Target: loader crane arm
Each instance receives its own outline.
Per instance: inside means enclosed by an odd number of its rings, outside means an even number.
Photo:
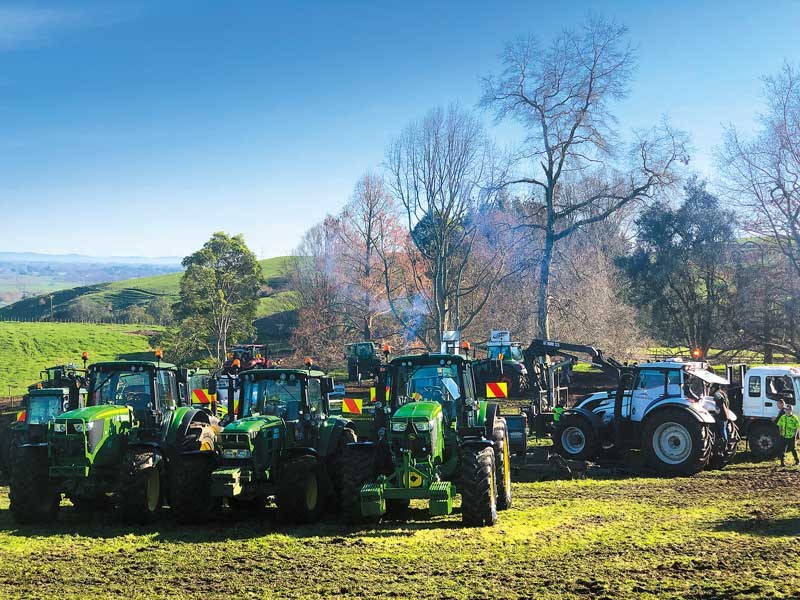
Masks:
[[[528,347],[523,350],[524,363],[529,373],[537,372],[536,365],[543,361],[539,359],[550,357],[560,357],[565,359],[564,363],[587,362],[619,377],[626,367],[614,359],[603,356],[602,351],[590,345],[575,344],[543,339],[534,339]],[[590,362],[578,357],[569,352],[586,354],[591,358]]]

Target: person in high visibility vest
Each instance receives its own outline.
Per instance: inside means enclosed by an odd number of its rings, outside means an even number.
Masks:
[[[785,466],[785,453],[791,452],[795,461],[795,465],[800,464],[796,448],[796,440],[800,426],[800,420],[797,416],[793,414],[793,406],[787,403],[785,407],[785,413],[778,419],[777,424],[784,443],[780,456],[781,466]]]
[[[553,412],[553,421],[554,423],[558,423],[564,411],[563,403],[559,403],[558,405],[554,407]]]

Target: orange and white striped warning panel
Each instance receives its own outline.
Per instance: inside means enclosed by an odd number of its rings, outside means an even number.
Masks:
[[[493,399],[504,398],[508,398],[508,386],[507,382],[491,382],[486,384],[486,398]]]
[[[358,398],[344,398],[342,402],[342,413],[353,414],[362,414],[362,409],[363,403],[362,399]]]

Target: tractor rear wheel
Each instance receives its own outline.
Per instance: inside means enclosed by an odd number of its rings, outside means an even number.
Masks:
[[[376,462],[376,456],[375,447],[370,445],[354,445],[344,447],[343,458],[342,483],[341,494],[341,506],[346,519],[352,522],[362,521],[363,517],[361,513],[361,498],[360,493],[361,487],[375,476]]]
[[[337,507],[341,508],[343,482],[344,460],[344,451],[348,444],[357,442],[357,433],[352,429],[348,427],[343,429],[342,434],[335,450],[329,457],[327,461],[328,471],[333,486],[334,498],[334,503]]]
[[[495,524],[497,520],[497,493],[494,451],[492,447],[467,447],[462,450],[460,462],[460,473],[458,490],[462,498],[461,510],[463,523],[468,526],[490,526]]]
[[[494,424],[494,429],[493,433],[495,465],[497,488],[497,510],[504,510],[510,508],[512,503],[511,488],[511,467],[508,429],[507,424],[504,418],[496,418]]]
[[[686,410],[678,408],[667,408],[647,418],[643,429],[641,447],[650,466],[661,473],[673,475],[693,475],[704,469],[711,456],[713,435],[706,424],[699,421]]]
[[[211,492],[211,474],[215,466],[214,454],[209,453],[177,455],[171,462],[169,468],[169,504],[178,521],[183,523],[198,522],[212,517],[219,509],[221,505],[221,499],[213,496]]]
[[[53,521],[57,515],[61,494],[54,488],[48,474],[49,464],[46,447],[20,447],[14,453],[11,471],[9,496],[10,500],[10,510],[15,523],[28,524]]]
[[[755,424],[750,427],[747,436],[751,453],[758,460],[766,460],[775,458],[782,449],[780,435],[777,426],[770,422],[765,422]]]
[[[282,480],[277,495],[277,505],[282,517],[291,523],[309,523],[318,520],[324,506],[324,500],[319,462],[312,456],[299,456],[288,460],[282,469],[283,473]]]
[[[160,463],[158,453],[150,449],[132,449],[127,452],[123,466],[120,484],[116,494],[117,505],[124,520],[140,523],[146,523],[153,522],[160,515],[163,498],[161,484]]]
[[[588,419],[580,415],[562,415],[553,432],[553,444],[555,451],[563,457],[572,460],[588,460],[596,458],[599,451],[599,439],[595,429]]]
[[[727,436],[727,443],[721,441],[715,440],[713,452],[708,464],[708,469],[713,470],[722,469],[730,463],[736,454],[739,440],[739,435],[737,426],[734,421],[726,420],[725,424]]]

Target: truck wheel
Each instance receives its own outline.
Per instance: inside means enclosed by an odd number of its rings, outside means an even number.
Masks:
[[[713,454],[708,463],[708,469],[713,470],[719,470],[730,464],[736,453],[739,440],[739,435],[737,425],[732,421],[726,420],[726,427],[728,438],[728,442],[722,447],[717,447],[715,443]]]
[[[117,505],[124,520],[140,523],[146,523],[153,522],[160,514],[162,506],[162,498],[160,466],[157,462],[157,453],[151,450],[134,449],[128,451],[126,455],[119,487],[117,493]]]
[[[763,422],[765,423],[755,424],[750,427],[747,435],[751,454],[758,460],[765,460],[774,458],[779,454],[781,447],[781,442],[778,427],[771,423]]]
[[[357,442],[357,433],[352,429],[347,427],[343,429],[342,434],[336,449],[328,460],[328,471],[334,490],[335,503],[340,509],[342,496],[344,463],[344,452],[347,444]]]
[[[474,448],[467,447],[462,452],[460,464],[459,491],[462,497],[462,521],[464,525],[475,526],[494,525],[497,520],[497,490],[495,476],[495,468],[494,451],[492,447]]]
[[[15,522],[22,524],[28,524],[54,521],[57,516],[61,495],[53,486],[48,473],[49,465],[47,449],[43,447],[32,447],[28,448],[18,448],[13,457],[14,461],[11,467],[10,488],[9,492],[10,502],[10,511]]]
[[[578,415],[563,415],[558,422],[552,435],[554,450],[563,457],[572,460],[587,460],[596,458],[599,451],[599,439],[595,428],[585,417]]]
[[[343,459],[342,484],[340,502],[343,514],[348,521],[353,522],[362,521],[360,491],[362,486],[375,476],[376,460],[376,454],[374,446],[357,446],[348,446],[344,448]]]
[[[511,488],[511,470],[509,441],[507,424],[504,418],[495,418],[494,429],[493,434],[496,478],[497,486],[497,510],[503,510],[510,508],[512,503]]]
[[[301,456],[287,460],[282,470],[283,474],[282,479],[277,495],[277,504],[282,517],[292,523],[309,523],[318,519],[322,511],[324,501],[320,475],[319,464],[315,458],[308,456]]]
[[[685,410],[672,408],[660,411],[648,418],[643,429],[641,447],[650,466],[661,473],[672,475],[692,475],[702,470],[707,464],[710,458],[712,447],[712,435],[707,425],[699,421]]]
[[[212,517],[219,509],[221,505],[221,499],[213,496],[211,492],[211,474],[215,466],[214,454],[196,454],[176,455],[169,465],[169,504],[178,521],[184,523],[198,522]]]

